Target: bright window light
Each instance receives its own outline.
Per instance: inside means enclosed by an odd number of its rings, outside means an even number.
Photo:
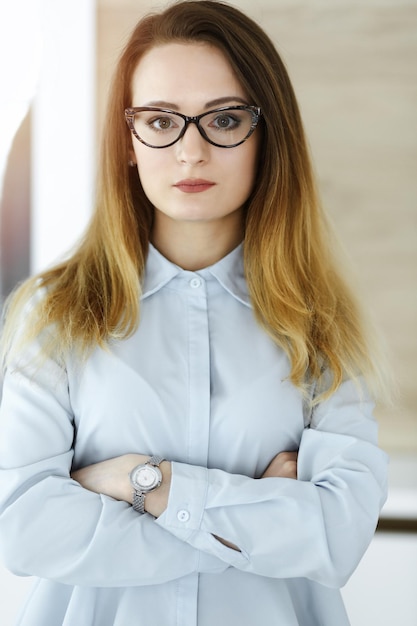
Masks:
[[[40,0],[1,0],[0,7],[0,193],[8,155],[15,135],[28,110],[35,93],[40,71],[42,48],[40,21]]]

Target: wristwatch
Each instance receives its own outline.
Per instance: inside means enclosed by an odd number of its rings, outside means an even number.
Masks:
[[[145,514],[145,495],[159,487],[162,482],[162,474],[158,466],[165,459],[162,457],[154,454],[146,463],[134,467],[130,474],[130,481],[133,487],[133,506],[134,510],[141,514]]]

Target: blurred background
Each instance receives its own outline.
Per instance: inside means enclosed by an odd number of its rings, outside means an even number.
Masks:
[[[352,626],[388,625],[417,626],[417,383],[417,122],[417,0],[236,0],[230,2],[250,15],[269,33],[287,65],[300,104],[324,204],[351,260],[358,290],[384,336],[389,357],[401,389],[397,406],[378,410],[381,446],[391,455],[390,492],[377,533],[366,556],[344,591]],[[51,264],[68,251],[82,233],[92,210],[97,153],[101,135],[105,130],[105,102],[112,70],[133,26],[143,14],[166,4],[155,0],[22,0],[0,0],[0,300],[4,299],[17,282]],[[10,626],[32,581],[13,576],[0,568],[0,624]]]

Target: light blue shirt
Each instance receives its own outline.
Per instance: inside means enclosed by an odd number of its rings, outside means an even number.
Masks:
[[[288,380],[290,361],[255,321],[243,272],[241,245],[217,264],[198,272],[183,271],[150,247],[144,283],[139,330],[129,339],[112,343],[109,350],[96,349],[83,366],[70,358],[64,367],[51,360],[27,370],[12,369],[5,376],[0,418],[0,557],[15,574],[40,577],[17,624],[21,626],[296,626],[346,626],[348,622],[339,591],[357,565],[372,538],[379,512],[386,496],[387,457],[377,446],[377,427],[372,415],[372,402],[351,382],[345,382],[329,400],[318,405],[311,414],[300,392]],[[167,510],[156,520],[148,514],[140,516],[126,503],[87,491],[69,477],[70,470],[130,452],[161,455],[172,462],[172,483]],[[259,478],[278,452],[299,449],[298,479]],[[215,535],[235,544],[241,552],[223,546]]]

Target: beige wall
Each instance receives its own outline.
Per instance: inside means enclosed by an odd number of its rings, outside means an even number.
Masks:
[[[287,64],[298,96],[311,146],[324,203],[353,262],[359,288],[386,338],[391,360],[399,381],[401,397],[396,408],[379,410],[378,415],[381,425],[381,443],[389,452],[406,451],[417,452],[417,276],[417,79],[417,1],[385,0],[237,0],[231,3],[244,10],[258,21],[272,37]],[[144,12],[164,4],[160,2],[132,0],[98,0],[98,118],[101,126],[107,84],[115,61],[131,28]]]

